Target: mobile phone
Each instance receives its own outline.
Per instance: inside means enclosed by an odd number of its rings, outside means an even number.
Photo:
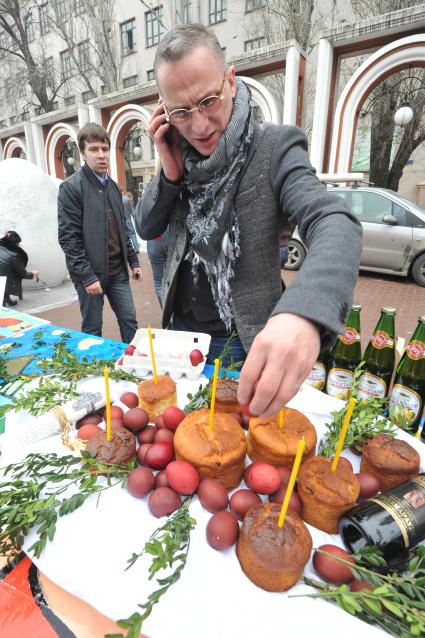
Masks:
[[[168,145],[171,146],[175,143],[174,142],[172,134],[170,130],[169,130],[165,132],[164,137],[165,140]]]

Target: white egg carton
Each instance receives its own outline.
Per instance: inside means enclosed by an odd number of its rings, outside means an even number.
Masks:
[[[176,381],[184,375],[190,380],[196,379],[201,375],[205,365],[211,339],[211,336],[205,333],[167,330],[153,328],[152,337],[157,375],[167,374]],[[132,355],[122,355],[116,363],[116,367],[124,370],[141,378],[145,378],[153,376],[148,329],[138,329],[131,343],[136,349]],[[204,357],[203,361],[194,367],[190,360],[190,354],[194,349],[198,349]]]

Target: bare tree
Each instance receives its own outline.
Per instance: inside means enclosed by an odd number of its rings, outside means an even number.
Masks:
[[[67,48],[73,73],[84,81],[89,91],[94,95],[96,94],[95,88],[92,83],[93,71],[93,67],[90,58],[87,54],[82,54],[82,47],[86,42],[90,43],[90,33],[84,22],[72,13],[72,3],[64,3],[59,0],[50,0],[50,6],[52,10],[50,21],[52,29],[63,41]],[[85,7],[81,2],[80,7]]]
[[[351,0],[351,4],[355,15],[362,19],[367,18],[372,16],[376,16],[403,9],[418,5],[420,3],[416,0]]]
[[[29,99],[28,106],[31,102],[34,95],[38,101],[37,105],[45,112],[52,111],[58,94],[64,82],[53,66],[49,54],[41,37],[36,43],[32,42],[32,30],[37,23],[35,16],[37,5],[31,0],[0,0],[0,55],[3,59],[3,79],[5,79],[4,98],[10,103],[15,98],[23,98],[26,94],[26,86],[30,86],[33,96]]]
[[[314,0],[253,0],[250,6],[254,9],[246,15],[245,30],[248,35],[254,37],[263,36],[269,45],[295,39],[303,49],[307,50],[311,48],[314,37],[321,21],[317,4]],[[316,12],[314,21],[312,20],[313,12]]]
[[[116,0],[80,0],[84,5],[86,9],[82,17],[86,24],[87,31],[90,33],[90,45],[94,55],[93,66],[102,82],[107,93],[121,88],[122,76],[122,56],[118,33],[118,24],[115,15]]]
[[[425,72],[421,69],[416,69],[412,77],[412,71],[394,74],[379,85],[371,99],[371,137],[370,160],[370,179],[375,185],[389,188],[395,191],[398,190],[400,180],[407,162],[417,147],[425,141]],[[401,129],[394,124],[394,113],[407,96],[413,111],[413,118],[411,122]]]
[[[118,40],[118,25],[115,16],[116,0],[78,0],[78,15],[72,12],[72,3],[65,3],[60,0],[50,0],[52,30],[64,41],[71,60],[73,74],[83,80],[90,92],[94,95],[98,92],[98,83],[94,78],[99,78],[107,93],[121,88],[122,55]]]
[[[361,116],[367,114],[367,118],[361,126],[370,128],[370,167],[369,180],[377,186],[385,187],[397,191],[405,165],[417,147],[425,141],[425,73],[421,68],[396,73],[388,77],[376,87],[366,103]],[[395,11],[417,5],[416,0],[351,0],[352,7],[359,19]],[[412,121],[402,129],[397,128],[394,122],[394,114],[403,101],[406,96],[413,110],[414,116]]]

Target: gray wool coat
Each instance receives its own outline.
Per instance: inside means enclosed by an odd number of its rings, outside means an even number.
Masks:
[[[342,331],[352,300],[353,289],[357,278],[362,244],[362,229],[360,223],[348,209],[342,199],[328,191],[318,179],[308,157],[307,141],[303,132],[295,126],[255,125],[255,131],[244,169],[239,178],[239,185],[234,200],[241,236],[241,254],[235,266],[235,276],[231,283],[233,316],[241,340],[247,352],[256,335],[264,326],[270,316],[280,313],[292,313],[310,320],[319,326],[323,349],[329,348]],[[143,239],[151,239],[161,234],[169,227],[168,256],[162,284],[163,316],[163,327],[167,327],[171,319],[179,267],[187,253],[188,244],[186,222],[188,204],[184,187],[167,181],[161,171],[148,186],[135,211],[136,228]],[[310,249],[297,277],[286,289],[282,283],[279,255],[279,236],[288,225],[297,225],[302,239]]]

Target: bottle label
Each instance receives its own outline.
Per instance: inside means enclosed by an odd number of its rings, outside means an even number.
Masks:
[[[350,345],[356,342],[356,341],[360,341],[360,332],[358,332],[355,328],[349,327],[345,327],[344,332],[344,334],[339,336],[339,338],[344,344],[349,345]]]
[[[378,504],[388,512],[397,524],[400,529],[404,543],[406,548],[412,547],[425,538],[425,476],[421,475],[409,481],[392,489],[390,494],[375,497],[368,500]]]
[[[322,390],[325,384],[326,376],[326,368],[323,363],[316,361],[312,368],[310,373],[305,381],[305,383],[314,387],[319,390]]]
[[[358,390],[357,395],[359,399],[383,398],[386,393],[386,383],[382,379],[375,375],[369,372],[364,372],[361,376],[359,380]]]
[[[377,349],[382,349],[386,347],[392,348],[394,345],[394,340],[387,332],[383,331],[378,331],[373,334],[372,341],[372,345]]]
[[[423,343],[419,341],[411,341],[408,345],[406,349],[407,355],[410,359],[415,360],[419,360],[425,358],[425,347]]]
[[[409,423],[413,422],[419,416],[422,406],[422,402],[419,394],[410,388],[400,384],[395,384],[392,390],[388,408],[390,419],[396,422],[398,421],[400,416]]]
[[[326,391],[328,395],[345,400],[349,397],[351,387],[354,375],[351,371],[339,368],[331,368],[329,372],[326,387]]]

